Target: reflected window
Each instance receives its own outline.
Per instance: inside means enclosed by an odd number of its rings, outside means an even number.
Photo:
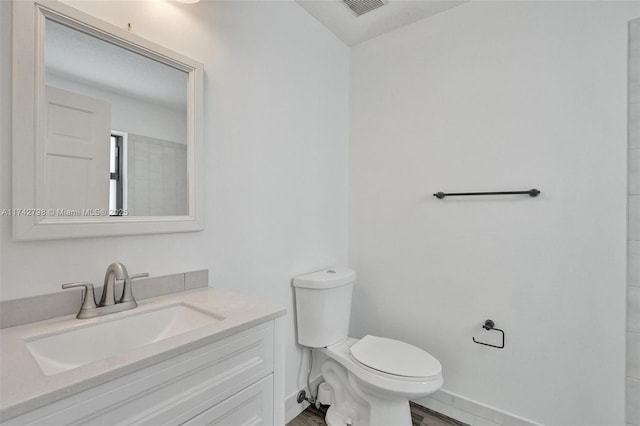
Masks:
[[[110,178],[109,201],[109,216],[122,216],[124,211],[123,200],[123,193],[124,169],[123,165],[124,149],[124,138],[125,134],[117,132],[112,132],[110,139]]]

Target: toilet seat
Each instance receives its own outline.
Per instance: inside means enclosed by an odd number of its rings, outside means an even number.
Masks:
[[[394,395],[394,398],[402,397],[408,399],[420,398],[439,389],[442,385],[443,381],[441,367],[435,375],[427,377],[413,377],[390,374],[370,367],[357,360],[351,353],[350,348],[359,342],[359,339],[348,338],[329,347],[317,349],[341,365],[352,375],[356,378],[361,388],[374,389],[375,393],[382,393],[386,395]]]
[[[442,371],[442,367],[439,361],[430,354],[417,347],[401,341],[371,335],[367,335],[349,348],[349,352],[355,361],[365,366],[390,375],[411,378],[431,378],[440,375]]]

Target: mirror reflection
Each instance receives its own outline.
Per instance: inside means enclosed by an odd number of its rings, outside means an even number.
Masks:
[[[47,18],[45,34],[45,58],[44,159],[45,181],[44,198],[47,208],[58,210],[94,209],[111,216],[180,216],[188,214],[187,149],[187,103],[188,73]]]

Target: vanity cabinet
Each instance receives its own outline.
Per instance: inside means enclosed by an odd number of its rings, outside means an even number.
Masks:
[[[271,391],[273,384],[273,377],[270,375],[233,396],[183,424],[192,426],[201,425],[218,425],[220,426],[241,425],[271,424],[271,419],[273,415],[273,395]]]
[[[274,401],[282,400],[274,397],[274,362],[274,319],[262,324],[140,369],[110,381],[59,400],[50,404],[5,421],[5,425],[64,425],[68,424],[99,425],[133,424],[140,425],[176,425],[180,424],[197,425],[207,424],[220,425],[274,425]]]

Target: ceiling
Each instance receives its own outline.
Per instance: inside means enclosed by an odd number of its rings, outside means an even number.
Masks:
[[[331,31],[349,47],[398,28],[447,10],[469,1],[470,0],[382,0],[387,4],[358,17],[350,10],[342,0],[296,0],[301,6]]]
[[[116,45],[76,30],[47,18],[46,22],[45,63],[47,75],[56,75],[83,84],[180,110],[186,110],[188,74],[184,72]]]

